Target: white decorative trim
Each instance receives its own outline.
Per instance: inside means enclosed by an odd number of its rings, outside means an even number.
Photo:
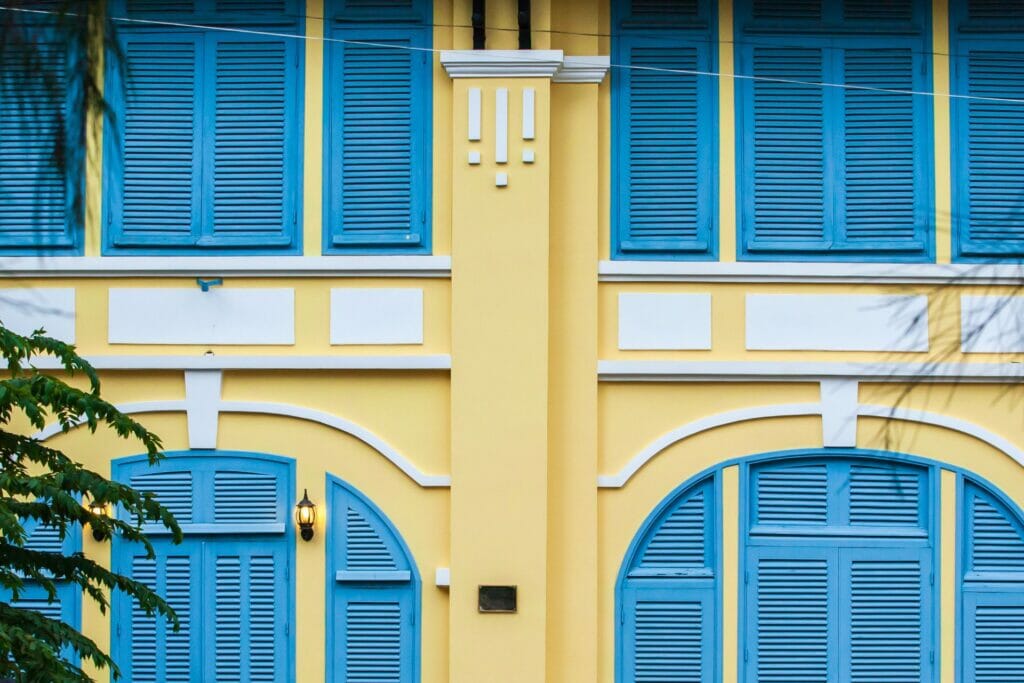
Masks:
[[[218,412],[221,399],[222,371],[217,370],[189,370],[184,372],[189,446],[193,449],[215,449],[217,444],[218,424]]]
[[[624,350],[711,350],[712,339],[711,312],[712,302],[710,294],[646,292],[620,292],[618,296],[618,349]]]
[[[923,295],[809,294],[746,294],[746,350],[827,351],[888,351],[921,352],[928,350],[928,297]]]
[[[598,272],[600,281],[613,282],[657,281],[662,282],[827,283],[916,284],[999,284],[1024,285],[1024,265],[1010,264],[890,264],[743,262],[610,261],[606,260],[599,263]]]
[[[111,288],[108,292],[108,339],[110,344],[220,344],[293,345],[295,337],[294,288],[238,288],[216,287],[204,292],[198,287],[154,288]]]
[[[1024,466],[1024,450],[1018,447],[1007,439],[977,425],[961,419],[936,413],[875,405],[861,405],[858,411],[861,416],[875,417],[920,423],[941,427],[966,434],[986,443],[1010,457],[1020,465]]]
[[[856,380],[844,379],[827,379],[820,382],[822,417],[823,445],[827,447],[855,447],[857,438],[857,417],[859,384]]]
[[[216,411],[226,413],[261,414],[283,416],[318,423],[348,434],[361,441],[382,455],[418,484],[424,487],[450,487],[452,477],[444,475],[428,475],[423,473],[395,448],[370,431],[352,422],[328,413],[305,407],[265,402],[241,401],[221,401],[216,404]],[[188,412],[188,400],[170,400],[120,404],[117,409],[127,415],[162,412]],[[52,423],[32,436],[36,439],[43,441],[61,432],[63,427],[58,423]],[[83,416],[75,420],[75,427],[87,422]]]
[[[495,163],[500,164],[507,164],[508,158],[508,88],[497,88],[495,94]]]
[[[893,363],[815,362],[707,361],[602,360],[598,362],[598,377],[600,381],[649,382],[722,381],[750,382],[795,381],[818,381],[825,378],[869,378],[873,381],[956,381],[995,383],[1015,383],[1024,381],[1024,364],[1008,363]]]
[[[767,418],[801,416],[815,416],[821,414],[821,405],[817,403],[808,404],[784,404],[743,408],[701,418],[671,431],[648,444],[621,469],[616,474],[598,476],[597,485],[603,488],[620,488],[638,471],[648,462],[670,446],[689,437],[702,432],[734,423]]]
[[[528,77],[552,77],[563,65],[564,52],[560,50],[453,50],[441,52],[440,61],[450,77],[455,78]]]
[[[247,401],[222,401],[219,405],[221,412],[236,413],[266,414],[289,417],[318,423],[346,433],[358,439],[378,452],[420,485],[424,487],[448,487],[451,483],[451,476],[428,475],[421,472],[404,456],[396,449],[379,437],[368,430],[352,422],[325,412],[305,407],[265,402]]]
[[[444,567],[439,567],[435,569],[435,585],[440,588],[446,588],[450,587],[450,568]]]
[[[966,353],[1018,353],[1024,351],[1024,297],[1016,296],[966,296],[961,296],[961,350]]]
[[[598,84],[603,81],[610,67],[610,58],[606,56],[598,56],[566,56],[560,70],[551,78],[554,83],[591,83]]]
[[[446,354],[429,355],[321,356],[281,355],[274,356],[256,355],[204,355],[200,356],[142,354],[138,355],[95,355],[84,357],[95,368],[101,370],[451,370],[451,356]],[[33,359],[32,365],[41,370],[58,370],[64,368],[57,359],[47,356]]]
[[[524,88],[522,92],[522,140],[535,140],[535,88]]]
[[[392,288],[332,288],[330,295],[330,344],[337,345],[423,344],[424,310],[422,289]]]
[[[468,141],[481,141],[481,115],[482,109],[481,92],[481,88],[470,88],[468,92]]]
[[[448,278],[451,274],[451,258],[447,256],[396,256],[328,256],[308,257],[300,256],[162,257],[12,257],[0,258],[0,277],[9,278],[44,277],[285,277],[413,277]]]
[[[40,328],[44,329],[47,335],[71,344],[75,343],[76,323],[76,292],[74,288],[57,288],[13,287],[0,290],[0,319],[7,328],[18,334],[28,336]]]

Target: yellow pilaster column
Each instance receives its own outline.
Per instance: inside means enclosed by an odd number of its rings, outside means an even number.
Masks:
[[[465,67],[453,86],[452,306],[451,434],[452,470],[451,508],[450,680],[454,683],[520,683],[545,679],[548,509],[549,264],[550,82],[537,64],[545,55],[520,54],[537,77],[474,78],[473,69]],[[519,610],[513,614],[478,613],[477,592],[479,585],[517,585]],[[469,141],[470,93],[480,94],[480,141]],[[533,112],[533,133],[522,126]],[[533,151],[533,162],[524,162],[523,151]],[[469,152],[479,153],[479,163],[470,164]],[[507,162],[499,163],[501,149],[507,150]],[[469,60],[487,55],[462,53]]]

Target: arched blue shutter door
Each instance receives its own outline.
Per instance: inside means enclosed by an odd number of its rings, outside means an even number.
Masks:
[[[417,661],[418,639],[418,576],[403,543],[379,511],[348,486],[333,478],[327,483],[330,504],[329,561],[328,566],[332,587],[330,601],[329,681],[340,683],[412,683],[418,680]]]

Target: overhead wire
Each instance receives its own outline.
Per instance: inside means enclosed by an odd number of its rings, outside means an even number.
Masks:
[[[1017,98],[982,96],[948,92],[939,92],[924,90],[884,88],[824,81],[816,81],[713,71],[709,70],[679,69],[611,63],[602,61],[586,62],[586,57],[579,57],[576,63],[582,66],[674,74],[692,76],[785,84],[819,88],[830,88],[895,95],[904,95],[1011,104],[1024,104],[1024,99]],[[314,40],[326,43],[334,43],[402,50],[421,53],[441,53],[449,50],[381,42],[347,39],[330,36],[315,36],[257,29],[162,20],[111,16],[108,20],[121,24],[195,29],[308,41]],[[61,15],[59,11],[0,6],[0,10],[40,15]],[[519,54],[517,61],[547,63],[548,59]],[[80,16],[69,12],[63,16]]]

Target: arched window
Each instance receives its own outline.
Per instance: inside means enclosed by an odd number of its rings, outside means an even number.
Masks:
[[[294,466],[291,460],[280,457],[230,452],[173,453],[152,468],[144,455],[115,461],[114,477],[140,490],[151,492],[173,512],[184,533],[184,542],[175,546],[162,525],[147,526],[156,556],[149,559],[143,546],[114,539],[113,570],[142,582],[164,597],[177,613],[181,627],[176,633],[164,618],[148,616],[120,591],[114,595],[112,652],[128,683],[204,680],[215,681],[294,681],[292,630],[294,595],[293,571],[294,541],[290,512],[294,503]]]
[[[962,488],[960,512],[963,544],[959,565],[961,569],[961,648],[963,668],[962,683],[994,683],[1006,681],[1024,681],[1024,524],[1018,512],[996,494],[970,479],[965,479]]]
[[[396,530],[379,509],[352,487],[339,479],[328,476],[328,682],[385,681],[392,683],[413,683],[418,680],[420,578],[407,547]]]
[[[625,681],[708,683],[716,680],[717,655],[716,620],[719,533],[717,523],[715,477],[709,477],[682,489],[656,512],[645,533],[634,542],[624,573],[620,578],[620,617],[622,645],[621,671]]]

